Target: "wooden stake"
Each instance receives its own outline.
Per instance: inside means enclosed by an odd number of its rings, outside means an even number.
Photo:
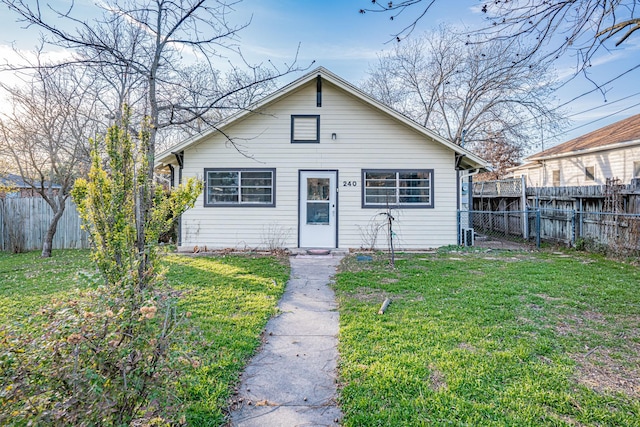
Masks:
[[[384,314],[384,313],[388,307],[391,302],[392,301],[388,298],[386,298],[383,303],[379,311],[378,312],[379,315]]]

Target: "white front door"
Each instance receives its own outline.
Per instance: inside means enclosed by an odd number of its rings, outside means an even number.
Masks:
[[[299,194],[299,246],[303,248],[336,248],[337,236],[337,171],[300,171]]]

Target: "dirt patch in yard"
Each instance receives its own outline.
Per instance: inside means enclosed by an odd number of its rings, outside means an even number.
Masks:
[[[567,314],[560,316],[559,323],[555,326],[555,330],[561,335],[583,335],[596,333],[597,334],[601,333],[600,330],[604,329],[607,323],[604,317],[601,313],[590,311],[585,311],[578,314]]]
[[[469,352],[474,353],[477,351],[476,347],[472,345],[465,342],[461,342],[458,346],[458,348]]]
[[[540,298],[541,298],[546,301],[551,301],[553,302],[560,301],[564,300],[564,298],[556,297],[552,297],[548,295],[544,294],[536,294],[534,295]]]
[[[390,255],[383,253],[363,252],[365,253],[353,253],[343,258],[338,269],[339,272],[354,272],[365,271],[373,269],[378,269],[381,265],[387,267],[391,272],[393,269],[390,263]]]
[[[611,354],[612,350],[608,348],[600,348],[596,347],[589,352],[571,357],[580,365],[575,376],[578,382],[596,391],[601,392],[611,391],[625,394],[634,398],[640,398],[640,369],[633,369],[627,366],[624,366],[618,358],[613,358]],[[629,354],[629,359],[635,359],[636,367],[640,361],[638,355],[640,351],[640,346],[636,344],[636,348],[634,352],[635,356]]]
[[[518,250],[531,250],[535,248],[535,244],[531,243],[523,242],[517,242],[506,240],[502,240],[495,238],[490,238],[486,236],[480,236],[474,240],[474,245],[475,247],[491,249]]]
[[[640,332],[637,327],[640,322],[640,316],[616,316],[608,319],[600,313],[593,311],[586,311],[578,314],[565,315],[561,317],[561,321],[555,328],[559,334],[580,337],[585,343],[584,352],[568,354],[578,365],[575,374],[575,378],[578,383],[598,392],[616,392],[625,394],[633,398],[640,398]],[[597,345],[589,344],[595,341],[601,343]]]
[[[430,374],[429,377],[429,386],[434,392],[438,392],[442,391],[447,390],[448,386],[445,380],[444,374],[433,365],[429,365]]]

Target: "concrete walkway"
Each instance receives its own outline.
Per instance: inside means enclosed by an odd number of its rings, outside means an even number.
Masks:
[[[231,413],[230,425],[240,427],[258,426],[262,427],[283,426],[338,426],[342,414],[336,404],[336,386],[338,315],[334,292],[328,285],[341,259],[340,255],[298,255],[290,258],[291,275],[279,305],[281,314],[269,321],[266,328],[264,345],[244,371],[237,398],[237,407]]]

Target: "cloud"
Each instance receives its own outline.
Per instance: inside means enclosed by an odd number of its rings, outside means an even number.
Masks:
[[[12,67],[29,67],[29,61],[34,62],[37,57],[35,51],[19,50],[16,51],[13,46],[5,44],[0,44],[0,65],[9,65]],[[28,68],[20,71],[6,70],[0,72],[0,78],[4,84],[11,86],[21,85],[26,84],[29,72]],[[71,54],[67,51],[63,50],[54,50],[45,52],[41,56],[41,61],[54,62],[59,62],[70,58]],[[6,94],[0,90],[0,113],[7,112],[10,108]]]

